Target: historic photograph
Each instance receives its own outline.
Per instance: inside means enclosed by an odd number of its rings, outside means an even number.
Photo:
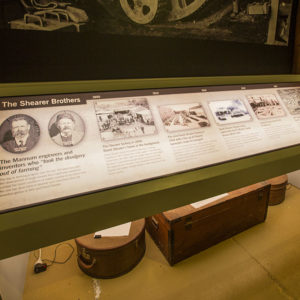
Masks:
[[[277,91],[287,108],[290,113],[294,115],[299,114],[300,114],[300,88],[289,88],[291,89],[287,89],[279,90]]]
[[[214,117],[217,124],[224,124],[242,122],[251,120],[251,117],[244,104],[241,100],[237,99],[233,99],[235,100],[229,100],[213,101],[209,102],[209,106],[212,112]]]
[[[81,117],[76,113],[72,111],[64,110],[65,111],[60,111],[55,114],[51,119],[48,126],[49,134],[52,140],[58,145],[66,147],[74,146],[81,142],[84,136],[85,132],[85,126],[83,121]]]
[[[249,102],[252,108],[258,119],[265,119],[273,117],[281,117],[285,115],[285,113],[282,107],[279,102],[279,101],[274,94],[262,94],[260,95],[247,95],[248,102]]]
[[[0,131],[0,141],[2,148],[11,153],[23,153],[28,151],[32,149],[37,143],[39,139],[40,135],[40,129],[38,124],[36,120],[29,116],[24,114],[19,114],[11,116],[7,119],[1,124]]]
[[[185,38],[230,41],[276,45],[288,45],[292,8],[292,0],[261,1],[247,0],[130,0],[72,0],[68,1],[58,0],[11,0],[1,2],[0,19],[0,28],[19,30],[60,31],[72,31],[77,32],[92,31],[107,34]]]
[[[126,100],[104,101],[94,101],[94,106],[100,132],[101,138],[104,141],[125,138],[142,136],[156,134],[157,132],[148,102],[146,98],[136,98],[134,99]]]
[[[207,116],[201,104],[197,103],[191,103],[189,104],[179,104],[159,106],[158,109],[165,128],[169,132],[182,130],[189,129],[194,129],[209,126],[210,124],[208,120]]]

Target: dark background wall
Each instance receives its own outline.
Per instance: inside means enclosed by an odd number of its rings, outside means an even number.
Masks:
[[[3,22],[0,34],[2,43],[1,44],[0,82],[20,82],[41,81],[106,79],[196,76],[241,75],[266,74],[280,74],[292,72],[294,42],[295,12],[292,20],[291,33],[289,46],[272,46],[261,44],[224,41],[214,41],[185,38],[172,38],[101,34],[93,31],[80,33],[70,32],[47,32],[16,30],[7,30],[7,22]],[[7,4],[2,12],[2,16],[8,15],[13,19],[23,15],[22,7],[14,7]],[[13,3],[6,0],[2,0],[2,3]]]
[[[300,74],[300,6],[298,6],[297,19],[296,24],[295,41],[295,47],[293,64],[293,72],[296,73]]]

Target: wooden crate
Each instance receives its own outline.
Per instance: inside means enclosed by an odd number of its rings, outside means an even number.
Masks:
[[[255,225],[264,221],[266,217],[270,190],[270,185],[266,183],[258,183],[253,185],[230,192],[227,196],[198,208],[188,205],[146,218],[146,228],[149,233],[170,264],[172,265],[226,239]]]

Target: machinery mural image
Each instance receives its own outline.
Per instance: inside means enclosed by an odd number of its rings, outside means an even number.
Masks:
[[[62,31],[69,31],[82,32],[91,31],[103,34],[116,34],[142,36],[185,38],[257,43],[275,45],[288,45],[292,7],[292,0],[273,0],[258,2],[251,0],[115,0],[72,0],[68,1],[50,0],[12,0],[4,2],[0,17],[1,21],[0,28],[19,30]]]
[[[171,22],[180,20],[185,18],[196,12],[200,8],[204,5],[207,0],[138,0],[140,1],[132,0],[117,0],[113,1],[107,0],[98,0],[99,4],[100,3],[109,10],[115,11],[119,5],[121,9],[121,14],[123,13],[128,19],[135,23],[140,24],[146,24],[158,22],[164,20]]]

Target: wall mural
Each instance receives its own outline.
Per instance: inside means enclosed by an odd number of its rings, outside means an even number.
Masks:
[[[0,29],[17,30],[54,31],[74,31],[80,33],[90,31],[105,34],[118,34],[136,36],[166,37],[241,42],[260,44],[287,46],[289,41],[290,22],[292,9],[292,0],[274,0],[257,2],[253,0],[128,0],[8,0],[1,0],[0,15]]]

